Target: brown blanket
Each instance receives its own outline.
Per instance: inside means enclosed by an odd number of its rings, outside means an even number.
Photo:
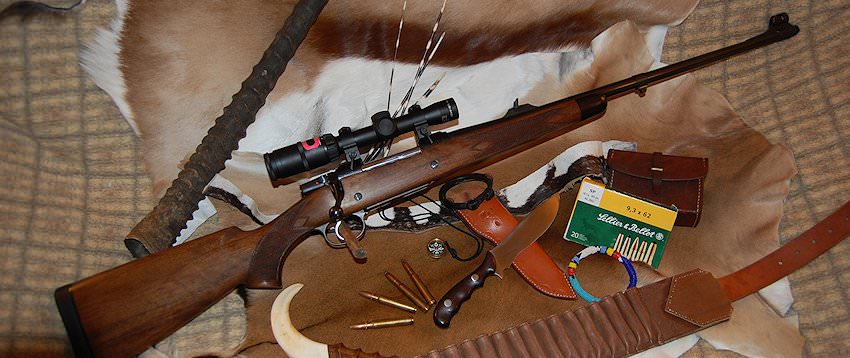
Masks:
[[[83,77],[75,62],[79,43],[111,17],[110,5],[91,0],[85,11],[67,20],[41,19],[25,24],[7,20],[0,23],[3,71],[0,124],[4,147],[0,169],[5,183],[0,207],[4,218],[2,232],[3,300],[0,348],[6,355],[68,355],[66,340],[50,296],[53,288],[126,261],[129,257],[120,241],[135,221],[151,207],[150,187],[139,161],[137,141],[108,98]],[[690,19],[667,35],[667,62],[716,48],[762,29],[764,23],[752,21],[753,13],[766,15],[787,10],[804,31],[782,51],[768,50],[699,73],[704,83],[722,92],[745,120],[773,142],[785,145],[793,153],[800,173],[793,178],[780,231],[782,240],[793,237],[846,200],[850,174],[847,170],[849,129],[846,102],[848,75],[842,60],[847,48],[848,9],[839,1],[805,2],[801,4],[769,6],[762,2],[733,4],[711,1],[702,3]],[[850,244],[845,243],[791,277],[807,353],[835,357],[848,351],[848,282],[841,275],[850,265],[846,259]],[[241,301],[233,297],[178,334],[185,338],[206,337],[209,351],[224,351],[241,337]]]

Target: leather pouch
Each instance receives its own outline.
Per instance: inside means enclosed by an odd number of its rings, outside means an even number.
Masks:
[[[681,226],[695,227],[699,221],[703,204],[703,188],[708,169],[708,160],[704,158],[664,155],[658,152],[650,153],[623,151],[611,149],[608,153],[606,165],[606,176],[608,180],[608,186],[616,190],[661,204],[676,207],[679,211],[674,225]]]

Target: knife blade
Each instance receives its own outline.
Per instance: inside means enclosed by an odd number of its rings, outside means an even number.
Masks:
[[[470,274],[450,289],[437,304],[434,313],[434,321],[437,326],[443,328],[448,328],[453,317],[460,309],[462,304],[469,299],[474,291],[483,286],[485,279],[491,275],[495,275],[501,278],[504,271],[522,251],[548,230],[557,215],[559,206],[559,195],[554,195],[542,203],[520,222],[503,241],[489,251],[481,264]]]

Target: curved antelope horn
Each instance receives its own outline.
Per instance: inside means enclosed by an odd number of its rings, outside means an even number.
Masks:
[[[301,334],[292,324],[290,319],[289,310],[290,304],[293,298],[300,290],[304,284],[296,283],[289,286],[280,293],[273,303],[271,310],[271,325],[274,337],[289,357],[295,358],[304,357],[319,357],[324,358],[329,356],[328,345],[313,341]]]

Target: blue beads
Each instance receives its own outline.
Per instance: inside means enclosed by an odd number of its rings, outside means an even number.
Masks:
[[[598,302],[600,299],[592,295],[582,288],[578,280],[575,275],[578,264],[583,259],[591,255],[601,253],[612,257],[616,257],[619,262],[623,264],[629,276],[629,284],[627,289],[636,287],[637,283],[637,276],[633,265],[629,259],[613,250],[608,250],[609,248],[605,246],[589,246],[577,254],[570,260],[571,264],[571,268],[566,276],[568,281],[577,295],[588,302]]]

